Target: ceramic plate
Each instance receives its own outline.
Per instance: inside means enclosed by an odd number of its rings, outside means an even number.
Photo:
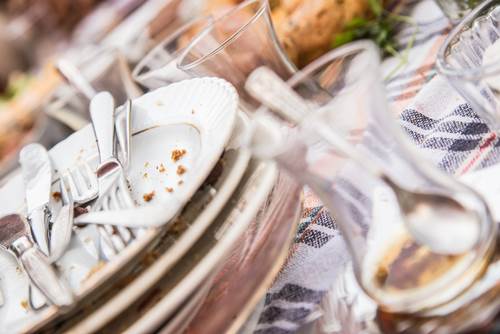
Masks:
[[[178,236],[174,233],[170,233],[158,241],[158,245],[149,252],[168,259],[159,270],[154,271],[154,275],[134,277],[141,283],[135,284],[135,288],[115,291],[116,298],[120,298],[121,304],[112,303],[110,308],[103,298],[99,300],[100,305],[104,304],[102,308],[96,309],[95,304],[85,307],[85,314],[69,315],[57,322],[52,322],[41,329],[48,333],[53,333],[56,329],[65,330],[85,316],[97,311],[99,315],[91,326],[99,326],[103,325],[118,315],[121,310],[132,303],[138,298],[152,289],[152,285],[168,271],[177,263],[210,226],[217,215],[227,202],[238,185],[246,170],[250,156],[249,152],[234,148],[239,139],[236,134],[246,131],[246,123],[240,120],[235,129],[235,135],[231,140],[221,162],[222,171],[215,182],[208,188],[197,192],[176,221],[180,223],[182,229],[183,224],[188,228]],[[149,265],[140,264],[133,271],[139,271],[140,276]],[[126,280],[130,284],[131,278]],[[64,322],[64,326],[57,323]],[[213,174],[219,174],[215,170]]]
[[[167,207],[174,206],[176,209],[168,209],[172,216],[181,209],[203,182],[221,155],[232,131],[236,115],[237,99],[233,88],[222,80],[206,78],[185,81],[148,94],[134,101],[133,129],[135,134],[133,148],[136,156],[134,165],[131,169],[132,181],[132,188],[141,189],[152,189],[142,184],[154,185],[136,177],[144,172],[145,164],[141,159],[154,161],[171,160],[170,152],[161,150],[162,145],[170,145],[163,134],[155,131],[156,136],[150,136],[146,149],[137,145],[142,139],[136,139],[139,134],[145,135],[149,130],[165,127],[174,128],[191,133],[194,128],[197,132],[193,140],[183,136],[184,141],[176,140],[176,144],[189,146],[193,151],[187,151],[184,157],[176,162],[180,163],[186,160],[186,172],[181,175],[174,173],[168,177],[156,170],[155,179],[166,184],[152,201]],[[97,236],[94,225],[82,229],[83,237],[73,237],[68,250],[57,264],[62,274],[68,281],[78,297],[82,298],[117,273],[128,261],[150,245],[159,234],[159,230],[152,229],[128,247],[114,260],[103,267],[89,249]],[[0,252],[0,286],[4,294],[5,303],[0,309],[0,326],[13,332],[49,320],[57,314],[56,307],[50,307],[41,312],[31,312],[26,306],[28,280],[13,257],[8,252]],[[62,171],[84,160],[95,167],[97,161],[95,143],[93,132],[89,126],[72,135],[52,149],[49,153],[56,171]],[[24,212],[24,188],[21,176],[17,174],[0,189],[0,197],[4,201],[0,213]],[[185,182],[177,185],[172,192],[166,190],[169,181],[177,181],[181,179]],[[146,150],[152,154],[148,159],[142,150]],[[53,212],[57,212],[58,203],[54,203]],[[59,190],[56,183],[53,190]],[[176,200],[169,201],[169,195]],[[156,151],[150,148],[157,147]],[[136,190],[135,195],[140,196]]]
[[[216,271],[219,266],[256,216],[262,205],[273,188],[277,173],[276,165],[253,161],[250,165],[232,198],[208,229],[181,262],[173,267],[170,258],[171,251],[161,256],[137,279],[131,283],[114,298],[110,300],[102,307],[70,330],[77,332],[118,332],[126,329],[132,320],[144,316],[127,329],[132,333],[139,333],[148,332],[155,329],[162,324],[163,320],[173,313],[203,282],[209,284],[208,279],[211,273]],[[109,313],[119,317],[104,325],[102,319],[110,319]],[[130,302],[132,294],[137,295],[132,304]],[[146,291],[154,291],[154,295],[149,295]],[[158,302],[158,296],[164,295]],[[177,242],[172,248],[177,247]]]

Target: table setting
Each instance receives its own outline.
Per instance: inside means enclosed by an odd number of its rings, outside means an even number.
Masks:
[[[357,0],[338,2],[323,0],[163,0],[27,1],[10,0],[0,6],[1,41],[6,49],[0,68],[0,236],[0,333],[374,333],[494,333],[498,331],[500,264],[498,246],[500,147],[498,139],[500,4],[497,0]]]

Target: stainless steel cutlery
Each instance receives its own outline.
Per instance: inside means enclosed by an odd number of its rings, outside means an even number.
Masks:
[[[50,215],[49,204],[51,194],[52,170],[49,156],[45,148],[39,144],[32,144],[23,148],[20,153],[20,160],[26,191],[26,199],[28,218],[34,238],[43,253],[48,256],[50,254],[48,238],[48,228]]]
[[[59,306],[68,306],[72,304],[74,299],[72,292],[64,280],[59,277],[47,258],[31,240],[30,230],[26,220],[18,214],[12,214],[0,218],[0,246],[9,251],[16,257],[24,269],[33,284],[43,293],[50,303]]]

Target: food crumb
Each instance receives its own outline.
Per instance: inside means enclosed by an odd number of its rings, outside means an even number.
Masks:
[[[143,198],[145,202],[149,202],[153,199],[155,195],[155,191],[152,191],[152,192],[144,194],[143,197]]]
[[[159,168],[157,168],[160,173],[164,173],[166,170],[165,166],[164,166],[162,162],[158,167]]]
[[[182,158],[187,152],[185,149],[174,149],[171,154],[171,157],[172,161],[176,162]]]
[[[174,189],[170,187],[166,187],[165,190],[166,191],[170,193],[171,193],[175,190]]]
[[[53,199],[57,202],[59,202],[60,201],[62,197],[61,192],[56,192],[58,191],[52,193],[52,195]]]
[[[86,277],[85,280],[87,280],[91,277],[96,273],[102,269],[105,265],[105,262],[103,261],[99,261],[96,265],[91,268]]]
[[[143,174],[144,179],[145,178],[148,178],[148,173],[147,172]]]
[[[178,185],[181,185],[185,182],[183,180],[179,180],[178,183]]]
[[[180,165],[177,168],[177,173],[178,175],[182,175],[186,172],[186,168],[184,166]]]
[[[156,100],[156,105],[159,106],[163,106],[163,102],[159,100],[157,102]]]
[[[193,114],[195,114],[195,110],[193,108],[191,112]]]
[[[23,299],[20,303],[21,306],[24,310],[28,310],[29,307],[28,302],[27,300]]]
[[[145,168],[149,167],[150,163],[149,162],[145,162],[144,166]]]

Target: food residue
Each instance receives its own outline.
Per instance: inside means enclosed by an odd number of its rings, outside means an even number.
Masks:
[[[170,193],[171,193],[175,190],[174,189],[170,187],[166,187],[165,190],[166,191]]]
[[[99,261],[96,265],[91,268],[85,279],[86,280],[87,280],[91,277],[96,273],[102,269],[105,265],[105,262],[103,261]]]
[[[60,201],[62,196],[61,193],[62,192],[56,192],[58,191],[52,193],[52,195],[53,199],[57,202],[59,202]]]
[[[148,173],[147,172],[143,174],[144,179],[145,178],[148,178]]]
[[[182,158],[187,152],[185,149],[174,149],[171,154],[171,157],[172,161],[176,162]]]
[[[145,168],[149,167],[149,162],[145,162],[144,166]]]
[[[195,114],[195,110],[193,108],[191,113],[194,114]]]
[[[181,185],[185,182],[183,180],[179,180],[178,183],[178,185]]]
[[[28,301],[24,299],[20,302],[21,307],[25,310],[28,310],[29,306]]]
[[[143,198],[145,202],[149,202],[153,199],[155,195],[155,191],[152,191],[152,192],[144,194],[143,197]]]
[[[180,165],[177,168],[177,173],[178,175],[182,175],[186,172],[186,168],[184,166]]]
[[[159,100],[157,102],[156,100],[156,105],[159,106],[163,106],[163,102]]]
[[[166,170],[166,168],[163,164],[162,162],[157,168],[160,173],[164,173]]]

